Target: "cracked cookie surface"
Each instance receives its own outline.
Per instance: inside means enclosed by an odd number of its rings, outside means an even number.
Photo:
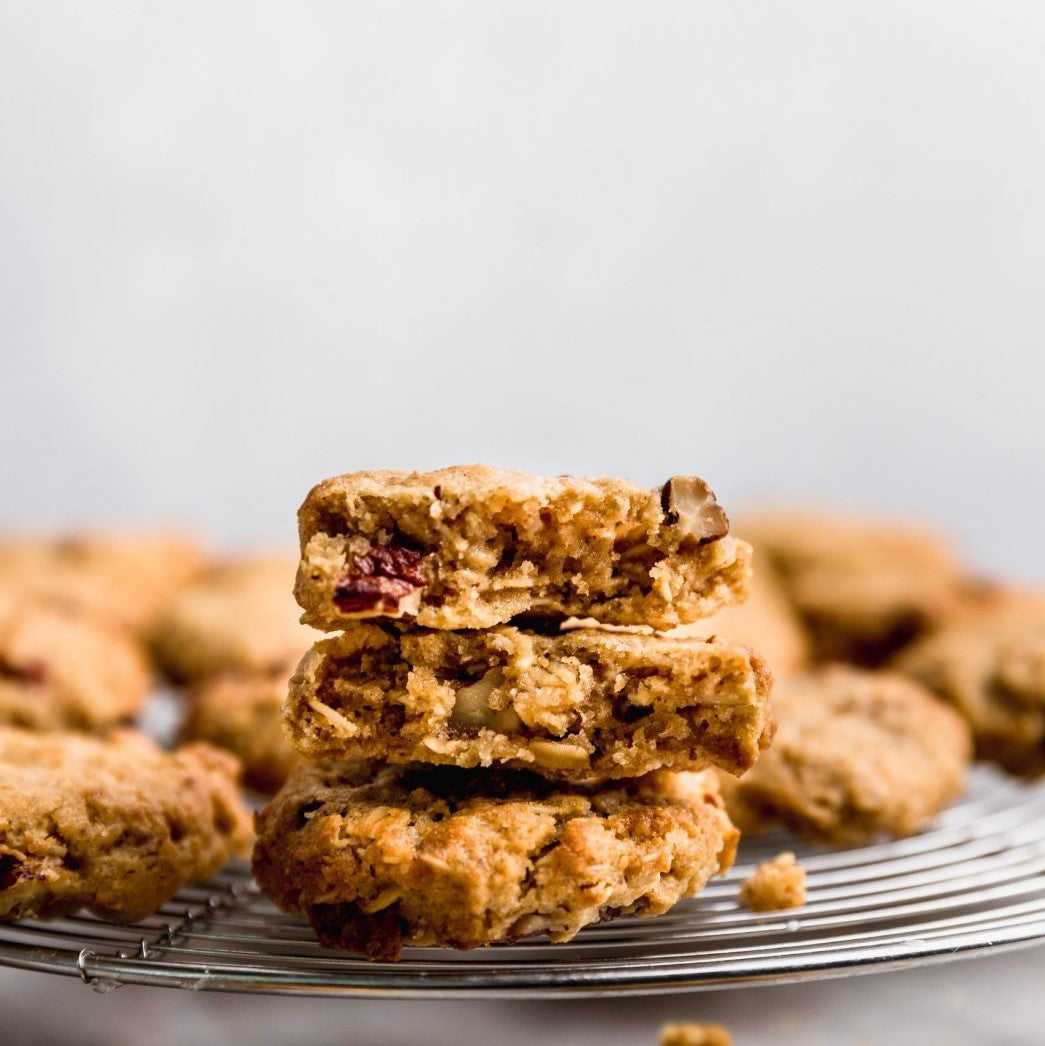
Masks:
[[[0,727],[0,918],[55,917],[86,907],[101,917],[128,923],[154,912],[185,884],[210,878],[250,840],[250,816],[241,804],[236,783],[239,766],[234,758],[206,745],[191,745],[171,754],[163,751],[147,738],[132,731],[119,731],[104,739],[72,734],[38,734]]]
[[[328,631],[341,630],[360,618],[380,616],[413,620],[421,626],[443,629],[485,628],[524,615],[551,618],[582,616],[619,624],[647,624],[662,628],[690,622],[741,596],[749,573],[750,546],[729,535],[727,518],[704,483],[695,477],[676,477],[652,492],[620,479],[544,478],[477,465],[452,467],[433,472],[358,472],[328,479],[313,488],[298,513],[302,557],[295,591],[309,624]]]
[[[253,866],[261,890],[284,911],[308,916],[321,943],[366,953],[372,959],[396,959],[405,945],[445,945],[464,949],[545,932],[555,941],[566,941],[586,925],[622,914],[657,915],[700,890],[710,877],[731,867],[739,835],[725,814],[711,773],[659,773],[625,783],[584,786],[555,783],[530,773],[423,766],[388,767],[364,762],[302,765],[268,807],[258,814]]]
[[[753,763],[773,730],[768,704],[770,676],[759,656],[746,647],[727,643],[582,629],[547,635],[507,626],[478,631],[448,632],[358,624],[341,635],[319,642],[304,658],[291,682],[284,718],[292,744],[308,757],[379,758],[398,763],[416,761],[472,767],[501,764],[562,778],[629,777],[660,769],[697,769],[710,763],[739,774]]]
[[[902,836],[915,832],[962,791],[971,748],[968,729],[960,716],[918,684],[894,672],[874,672],[843,666],[830,666],[777,680],[772,701],[779,726],[772,746],[740,780],[721,779],[727,806],[742,831],[756,831],[779,821],[803,836],[847,845],[863,843],[881,833]]]

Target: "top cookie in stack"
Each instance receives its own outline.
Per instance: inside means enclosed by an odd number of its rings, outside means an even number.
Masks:
[[[658,769],[689,769],[714,764],[738,774],[753,764],[768,732],[768,673],[757,655],[737,644],[638,633],[692,622],[742,597],[750,574],[750,546],[729,535],[729,521],[704,482],[694,477],[675,477],[653,492],[619,479],[542,478],[473,465],[426,473],[362,472],[329,479],[312,489],[300,512],[302,559],[295,592],[310,625],[346,633],[315,645],[292,682],[285,718],[295,748],[310,756],[415,761],[471,767],[500,764],[562,779],[632,777]],[[575,615],[598,625],[559,632],[560,622]],[[362,619],[393,618],[381,628]]]
[[[704,482],[694,477],[675,477],[658,490],[648,491],[621,479],[543,478],[476,465],[422,473],[388,471],[360,472],[328,479],[311,490],[299,513],[302,560],[296,591],[307,624],[326,631],[339,630],[363,617],[409,619],[420,626],[439,629],[484,629],[523,616],[543,618],[590,617],[604,624],[669,627],[692,622],[741,597],[750,573],[750,546],[730,536],[728,519]]]

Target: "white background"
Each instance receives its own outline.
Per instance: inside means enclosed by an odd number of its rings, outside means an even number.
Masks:
[[[319,477],[362,467],[426,467],[478,459],[545,472],[619,473],[651,483],[685,470],[705,475],[728,508],[764,498],[812,498],[929,518],[957,533],[981,568],[1045,580],[1042,393],[1045,388],[1045,8],[1039,2],[830,2],[438,3],[54,3],[7,0],[0,8],[0,526],[179,518],[229,544],[292,535],[294,508]]]
[[[618,473],[651,483],[687,469],[706,475],[728,508],[762,497],[813,497],[932,518],[958,532],[982,567],[1045,577],[1041,540],[1045,299],[1045,10],[1036,2],[478,3],[7,3],[0,10],[0,318],[2,333],[0,524],[167,517],[196,521],[224,542],[293,534],[293,511],[314,480],[360,467],[425,467],[478,459],[545,472]]]

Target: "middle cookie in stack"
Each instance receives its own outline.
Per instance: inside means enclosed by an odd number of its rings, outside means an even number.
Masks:
[[[749,547],[728,535],[728,521],[703,482],[676,478],[652,493],[617,479],[545,479],[474,466],[431,473],[358,473],[329,480],[312,491],[300,515],[303,556],[297,592],[309,623],[342,634],[315,644],[292,681],[284,719],[292,743],[309,759],[259,817],[254,870],[263,891],[285,910],[309,916],[321,942],[394,959],[405,943],[471,947],[539,932],[564,941],[588,923],[627,913],[659,914],[730,866],[737,839],[709,773],[670,773],[714,765],[739,774],[753,764],[770,731],[768,672],[751,650],[727,643],[588,628],[559,632],[556,624],[569,614],[618,625],[666,627],[691,622],[742,596],[749,571]]]

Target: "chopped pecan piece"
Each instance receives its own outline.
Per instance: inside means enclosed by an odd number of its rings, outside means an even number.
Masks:
[[[395,544],[383,546],[373,546],[367,553],[350,555],[344,575],[334,590],[333,599],[339,610],[346,614],[399,616],[408,611],[402,604],[404,600],[425,586],[426,580],[420,568],[423,556],[418,552]]]

